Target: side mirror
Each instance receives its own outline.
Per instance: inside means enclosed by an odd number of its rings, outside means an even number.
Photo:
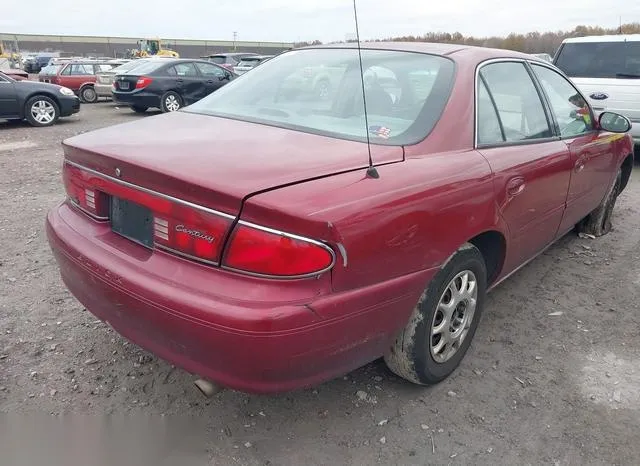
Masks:
[[[604,111],[606,112],[601,113],[598,120],[600,128],[605,131],[616,133],[624,133],[628,132],[631,128],[631,122],[625,117],[619,114],[612,112],[608,112]]]

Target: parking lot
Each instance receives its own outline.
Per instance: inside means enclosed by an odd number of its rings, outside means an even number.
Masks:
[[[637,464],[640,423],[640,293],[640,167],[637,163],[628,186],[617,202],[613,233],[596,240],[567,236],[491,293],[478,332],[467,356],[453,376],[435,387],[416,387],[392,375],[380,360],[338,379],[315,388],[277,396],[252,396],[227,390],[208,400],[192,384],[197,377],[177,369],[133,346],[83,309],[63,286],[43,231],[45,212],[65,196],[60,177],[62,156],[61,139],[98,128],[153,117],[152,111],[143,116],[109,102],[83,106],[80,113],[48,128],[33,128],[25,123],[0,122],[0,389],[1,413],[141,413],[146,415],[195,416],[205,423],[201,446],[214,464],[480,464]]]

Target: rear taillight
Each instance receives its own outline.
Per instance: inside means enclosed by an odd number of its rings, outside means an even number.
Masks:
[[[174,252],[180,255],[209,263],[218,263],[225,236],[233,221],[233,217],[228,217],[215,213],[193,208],[180,204],[171,203],[163,206],[151,207],[154,214],[154,243],[157,247]]]
[[[243,222],[239,222],[233,232],[224,258],[223,265],[228,268],[253,274],[276,277],[298,277],[318,274],[331,268],[335,259],[333,251],[327,246],[319,242],[293,235],[275,231]]]
[[[153,215],[153,247],[191,259],[210,264],[219,264],[228,269],[255,275],[280,278],[295,278],[317,275],[330,269],[336,259],[332,249],[321,242],[241,221],[237,223],[228,241],[224,257],[221,262],[222,249],[229,231],[235,220],[234,216],[219,212],[143,188],[131,185],[90,170],[65,162],[63,169],[63,178],[68,197],[71,203],[97,220],[109,221],[111,198],[116,197],[146,207]]]
[[[168,250],[177,254],[209,263],[218,263],[224,239],[233,221],[234,217],[167,196],[154,193],[141,188],[137,188],[121,183],[69,164],[64,163],[63,176],[68,196],[72,203],[95,218],[102,220],[109,220],[110,197],[114,196],[143,206],[150,210],[154,218],[154,245],[161,249]]]
[[[143,77],[145,76],[138,78],[137,82],[136,83],[135,89],[141,89],[145,88],[150,85],[153,80],[149,77]]]
[[[85,175],[83,171],[64,163],[63,172],[63,179],[66,192],[70,202],[93,217],[99,220],[108,220],[109,201],[108,197],[105,193],[95,190],[90,181]]]

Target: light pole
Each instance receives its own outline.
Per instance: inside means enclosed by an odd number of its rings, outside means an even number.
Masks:
[[[238,33],[239,32],[235,31],[233,33],[233,50],[235,53],[236,49],[236,42],[238,34]]]

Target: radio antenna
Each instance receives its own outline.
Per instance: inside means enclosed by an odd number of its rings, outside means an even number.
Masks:
[[[354,15],[358,56],[359,60],[360,74],[364,109],[365,125],[365,132],[367,141],[368,157],[369,165],[367,171],[367,176],[375,179],[379,178],[379,174],[373,163],[371,148],[369,128],[367,109],[365,90],[364,70],[361,50],[359,30],[357,13],[356,0],[353,0]]]

